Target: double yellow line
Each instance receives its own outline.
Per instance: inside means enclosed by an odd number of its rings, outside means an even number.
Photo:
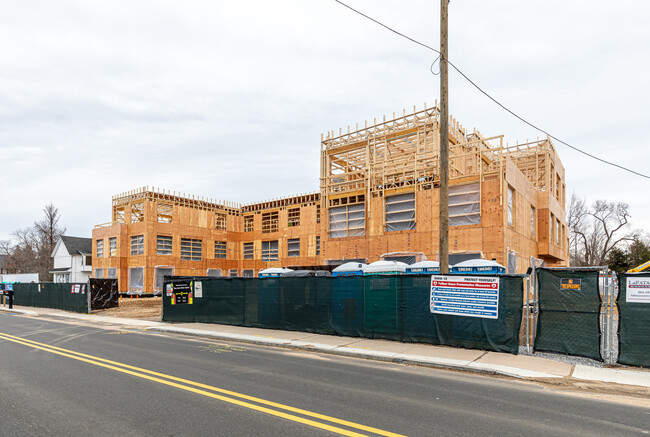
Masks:
[[[169,375],[77,352],[14,336],[0,332],[0,339],[23,345],[126,374],[226,402],[303,424],[330,431],[344,436],[368,436],[363,434],[326,423],[327,422],[378,435],[390,437],[405,437],[398,434],[340,419],[274,402]],[[308,418],[317,419],[324,422],[317,421]],[[292,414],[286,412],[297,413]]]

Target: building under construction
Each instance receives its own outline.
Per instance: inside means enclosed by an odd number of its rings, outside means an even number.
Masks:
[[[293,196],[247,205],[218,201],[161,190],[144,188],[113,196],[111,223],[96,226],[93,231],[94,276],[119,278],[120,292],[160,291],[163,275],[255,276],[262,268],[277,267],[334,265],[353,260],[370,262],[385,258],[410,260],[438,259],[439,109],[435,107],[342,130],[325,134],[321,139],[320,193]],[[449,241],[450,263],[477,257],[494,259],[507,266],[509,272],[525,272],[532,257],[543,260],[549,266],[568,266],[568,242],[565,218],[565,171],[550,140],[546,139],[510,146],[504,145],[503,136],[485,137],[475,130],[468,132],[452,119],[449,124]]]

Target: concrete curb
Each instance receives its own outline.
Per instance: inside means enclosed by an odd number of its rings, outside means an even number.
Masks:
[[[270,338],[238,334],[213,332],[186,328],[178,328],[170,326],[157,326],[145,328],[152,331],[174,333],[226,340],[230,340],[254,344],[277,346],[288,348],[320,352],[343,356],[406,364],[410,364],[440,368],[506,375],[521,378],[562,378],[557,375],[512,367],[472,362],[465,360],[458,360],[381,351],[377,351],[344,346],[335,346],[323,344],[289,340],[282,340]]]
[[[586,380],[608,382],[620,384],[646,387],[650,388],[650,372],[638,371],[619,369],[611,369],[599,368],[582,365],[576,365],[572,373],[572,377],[577,379]]]
[[[12,309],[1,307],[0,306],[0,311],[2,311],[14,313],[29,315],[37,315],[38,313],[32,311],[24,310]]]

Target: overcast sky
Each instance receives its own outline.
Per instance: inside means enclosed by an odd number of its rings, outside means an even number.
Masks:
[[[437,55],[382,28],[330,0],[290,1],[37,1],[1,2],[0,24],[0,239],[8,239],[13,229],[29,226],[42,216],[42,206],[53,201],[70,236],[89,236],[94,225],[111,221],[111,195],[146,185],[225,200],[245,203],[318,190],[320,134],[425,105],[439,99],[439,79],[428,70]],[[469,77],[512,110],[572,145],[645,174],[650,174],[649,119],[650,85],[650,1],[635,1],[472,1],[452,0],[449,9],[449,56]],[[650,230],[650,181],[592,160],[556,143],[567,177],[567,197],[574,192],[590,201],[605,199],[630,203],[634,227]],[[450,73],[450,112],[466,128],[477,128],[484,136],[503,135],[509,144],[544,136],[497,107],[457,74]],[[439,1],[346,0],[348,4],[428,45],[439,47]]]

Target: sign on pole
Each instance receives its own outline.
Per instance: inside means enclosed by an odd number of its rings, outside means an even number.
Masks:
[[[432,313],[473,317],[498,319],[499,290],[499,278],[487,276],[449,276],[433,275],[431,281],[431,290],[430,309]]]

